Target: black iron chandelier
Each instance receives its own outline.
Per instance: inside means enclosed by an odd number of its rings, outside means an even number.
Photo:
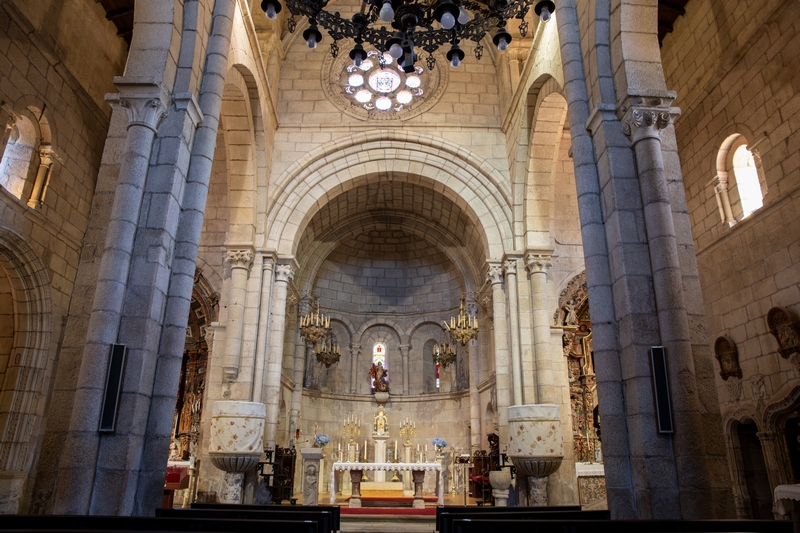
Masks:
[[[484,1],[464,0],[362,0],[361,10],[349,19],[343,18],[339,13],[324,10],[329,0],[284,0],[291,14],[288,23],[289,32],[294,32],[297,23],[293,17],[307,17],[310,25],[302,34],[309,48],[315,48],[322,39],[319,26],[323,27],[332,38],[331,53],[335,58],[339,52],[338,41],[349,38],[356,43],[349,55],[357,67],[368,56],[363,43],[369,43],[382,53],[388,52],[406,73],[411,73],[418,58],[416,51],[420,49],[428,53],[427,64],[429,69],[434,69],[435,61],[432,54],[441,46],[450,43],[450,48],[446,55],[452,67],[458,67],[464,58],[464,53],[458,45],[461,40],[471,40],[476,43],[475,54],[479,60],[484,50],[480,40],[494,28],[493,42],[499,51],[505,51],[512,39],[506,28],[506,21],[513,19],[520,20],[519,30],[522,37],[527,36],[528,22],[524,19],[533,4],[535,13],[546,23],[556,8],[552,0],[488,0]],[[275,19],[282,8],[279,0],[262,0],[261,7],[269,19]]]

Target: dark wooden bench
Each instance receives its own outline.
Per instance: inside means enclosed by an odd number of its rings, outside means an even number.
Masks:
[[[550,511],[581,511],[581,505],[557,506],[549,506],[527,507],[523,506],[517,507],[474,506],[452,506],[444,505],[436,508],[436,531],[442,532],[441,520],[443,515],[453,516],[459,514],[463,514],[465,518],[478,518],[485,514],[507,513],[513,511],[549,512]]]
[[[499,529],[504,533],[672,533],[792,533],[793,525],[791,521],[759,520],[584,520],[511,520],[499,522],[497,518],[453,519],[453,533],[497,533]]]
[[[499,521],[540,520],[592,520],[597,521],[610,519],[610,514],[608,510],[581,511],[580,508],[575,509],[571,506],[566,509],[536,507],[530,508],[504,507],[495,507],[493,512],[484,512],[482,506],[479,512],[472,512],[466,508],[442,511],[440,520],[437,526],[439,533],[454,533],[453,522],[457,519],[467,519]]]
[[[248,504],[200,503],[196,502],[191,504],[191,509],[223,509],[246,510],[267,510],[277,512],[295,512],[299,509],[306,511],[320,510],[320,511],[333,513],[333,522],[332,526],[334,531],[341,530],[340,523],[341,515],[339,506],[300,506],[299,508],[296,506],[268,505]]]
[[[261,533],[276,531],[283,533],[318,533],[320,529],[319,521],[313,519],[300,521],[281,520],[201,519],[161,517],[74,515],[4,515],[0,521],[0,531],[60,531],[64,532],[87,531],[99,531],[202,532]]]
[[[318,508],[306,510],[301,507],[295,507],[288,511],[274,511],[270,508],[262,509],[178,509],[168,508],[156,509],[156,517],[171,517],[195,519],[204,519],[208,518],[217,519],[266,520],[288,520],[292,521],[317,520],[320,528],[318,533],[335,533],[333,512],[331,508],[323,509]]]

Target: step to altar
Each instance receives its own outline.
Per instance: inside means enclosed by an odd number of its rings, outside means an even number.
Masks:
[[[399,481],[395,482],[389,481],[380,482],[370,481],[362,481],[360,484],[360,491],[362,495],[376,495],[403,496],[403,483]],[[381,494],[373,494],[378,492]]]

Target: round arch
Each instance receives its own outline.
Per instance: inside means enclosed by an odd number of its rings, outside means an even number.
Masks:
[[[484,160],[464,148],[444,140],[407,132],[380,132],[374,131],[356,135],[320,147],[290,166],[279,179],[280,189],[275,200],[276,207],[267,218],[268,233],[266,247],[278,251],[279,255],[293,256],[297,247],[299,235],[314,215],[329,199],[360,185],[389,178],[394,181],[420,182],[423,177],[432,182],[434,188],[461,208],[484,234],[484,248],[488,258],[501,258],[505,250],[513,248],[510,205],[507,188],[501,176]]]

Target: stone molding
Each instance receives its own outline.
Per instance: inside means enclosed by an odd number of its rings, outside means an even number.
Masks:
[[[517,261],[514,259],[510,259],[503,262],[504,270],[506,275],[516,275],[517,271]]]
[[[250,250],[246,250],[238,249],[236,250],[227,250],[225,257],[225,261],[230,263],[232,269],[235,268],[250,270],[253,264],[254,258],[254,253]]]
[[[114,78],[114,83],[120,92],[116,95],[107,95],[106,100],[113,104],[115,100],[117,104],[124,108],[128,111],[129,122],[127,128],[137,125],[146,127],[156,132],[160,123],[166,115],[171,101],[168,91],[161,81],[155,78],[147,77],[125,77],[119,76]]]
[[[203,121],[203,114],[197,101],[194,94],[190,92],[183,92],[179,93],[175,93],[172,99],[177,110],[186,112],[196,129]]]

